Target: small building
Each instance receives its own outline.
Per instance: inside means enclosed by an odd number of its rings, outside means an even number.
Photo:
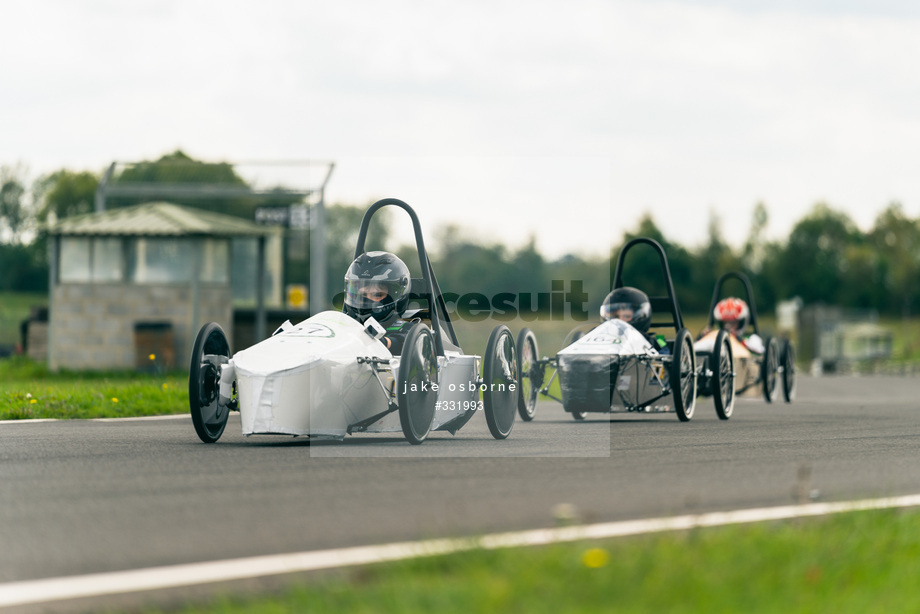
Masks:
[[[280,305],[282,277],[281,251],[282,241],[279,229],[261,226],[243,219],[164,202],[151,203],[66,218],[50,226],[50,281],[48,359],[50,369],[89,369],[172,368],[183,365],[190,354],[199,327],[209,320],[219,322],[232,340],[234,304],[255,304],[264,317],[264,305]]]
[[[842,372],[858,367],[860,363],[869,363],[887,360],[891,357],[893,346],[893,333],[878,322],[878,313],[873,310],[844,309],[839,307],[818,304],[808,306],[801,310],[799,321],[801,333],[798,342],[798,358],[812,364],[813,373]]]

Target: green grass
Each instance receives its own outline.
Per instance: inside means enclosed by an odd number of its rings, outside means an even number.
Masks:
[[[0,346],[14,346],[21,341],[20,326],[21,322],[29,317],[31,308],[35,306],[48,306],[48,294],[41,293],[0,292]]]
[[[71,419],[129,417],[174,414],[188,411],[188,396],[187,375],[181,372],[151,375],[127,371],[110,373],[70,372],[51,373],[44,364],[35,362],[21,356],[0,360],[0,420],[12,420],[50,418]]]
[[[893,333],[891,359],[895,362],[915,362],[920,361],[920,318],[915,317],[906,319],[900,318],[882,318],[878,323]]]
[[[188,613],[380,612],[468,613],[473,612],[573,613],[618,612],[758,612],[771,613],[814,612],[857,613],[920,612],[920,512],[890,510],[845,514],[818,519],[713,528],[588,543],[575,543],[548,547],[469,552],[351,569],[343,572],[313,576],[276,594],[244,597],[227,594],[178,610]]]

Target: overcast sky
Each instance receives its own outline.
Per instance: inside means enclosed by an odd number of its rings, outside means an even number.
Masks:
[[[428,232],[452,222],[475,238],[519,247],[532,235],[545,255],[605,253],[649,211],[668,237],[691,247],[704,242],[711,215],[717,215],[727,240],[739,245],[747,235],[755,203],[764,201],[770,213],[769,235],[780,238],[819,200],[846,211],[865,230],[888,203],[900,200],[909,216],[920,217],[920,10],[914,2],[805,0],[664,2],[619,0],[368,1],[42,0],[0,0],[0,165],[26,164],[31,177],[61,168],[99,172],[112,161],[153,159],[178,148],[202,160],[334,160],[337,165],[327,187],[327,201],[361,205],[391,195],[413,204]]]

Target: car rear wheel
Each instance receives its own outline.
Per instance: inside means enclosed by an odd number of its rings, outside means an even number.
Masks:
[[[487,344],[483,367],[483,407],[490,432],[495,439],[506,439],[512,430],[519,403],[519,392],[517,386],[517,364],[515,347],[512,335],[507,326],[499,325],[494,328]]]
[[[771,403],[776,400],[778,391],[779,359],[779,345],[776,339],[772,337],[766,337],[764,345],[765,349],[762,357],[760,377],[761,377],[763,397],[767,403]]]
[[[535,334],[529,328],[523,328],[518,335],[516,346],[517,352],[517,371],[519,387],[518,412],[521,419],[525,421],[530,421],[534,418],[538,395],[544,379],[543,367],[539,360],[538,346]]]
[[[675,410],[680,421],[688,421],[692,418],[695,408],[697,392],[696,364],[690,333],[686,328],[682,328],[678,332],[674,342],[669,377]]]
[[[786,403],[790,403],[795,399],[796,384],[795,350],[789,339],[783,341],[780,363],[782,379],[783,396]]]
[[[423,324],[418,324],[409,331],[402,350],[398,372],[397,400],[400,423],[404,436],[410,444],[417,445],[422,443],[429,434],[435,413],[437,397],[437,390],[433,389],[437,383],[437,362],[432,331]]]
[[[733,412],[735,397],[735,389],[733,355],[728,331],[720,330],[716,338],[712,354],[709,357],[709,367],[712,373],[712,394],[717,415],[720,419],[725,420],[729,419]]]

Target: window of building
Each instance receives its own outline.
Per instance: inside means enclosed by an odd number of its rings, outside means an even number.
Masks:
[[[188,283],[192,281],[199,252],[201,267],[199,281],[206,283],[227,283],[229,278],[229,248],[228,241],[224,239],[182,238],[153,238],[145,237],[134,239],[132,249],[129,250],[128,277],[129,281],[140,284],[161,284]]]
[[[120,282],[123,278],[123,253],[121,238],[95,237],[62,237],[60,245],[59,276],[62,283]]]

